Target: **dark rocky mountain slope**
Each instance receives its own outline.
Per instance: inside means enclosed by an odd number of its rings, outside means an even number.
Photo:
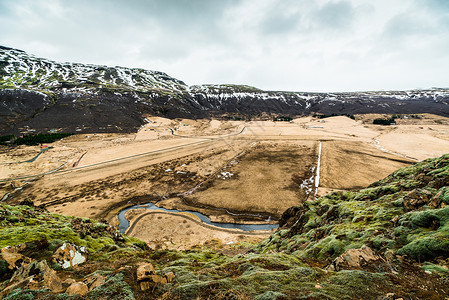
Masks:
[[[268,114],[293,116],[317,113],[327,114],[388,113],[431,113],[449,116],[449,89],[420,90],[396,92],[321,93],[264,91],[256,88],[242,85],[210,85],[190,86],[164,73],[134,68],[112,67],[74,63],[60,63],[36,57],[20,50],[0,46],[0,132],[4,134],[23,132],[31,129],[41,132],[57,129],[67,132],[133,132],[144,123],[144,115],[148,114],[172,118],[181,117],[185,118],[226,117],[251,118]]]

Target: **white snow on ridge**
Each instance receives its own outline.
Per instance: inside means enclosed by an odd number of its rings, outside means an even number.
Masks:
[[[8,84],[18,87],[24,86],[33,87],[57,86],[65,81],[79,83],[79,81],[83,82],[92,81],[100,85],[115,85],[133,90],[140,90],[145,91],[149,89],[158,89],[182,92],[187,91],[187,86],[181,82],[161,72],[121,67],[117,67],[113,68],[99,65],[87,65],[76,63],[59,63],[45,59],[41,59],[21,51],[15,50],[0,49],[0,59],[8,63],[3,69],[11,76],[3,76],[0,80]],[[134,76],[139,78],[141,82],[134,80]],[[105,79],[107,73],[109,78]]]
[[[147,97],[156,98],[163,94],[169,99],[175,98],[174,94],[182,95],[189,95],[191,99],[178,97],[206,110],[197,100],[194,96],[201,95],[212,101],[211,106],[217,107],[232,99],[239,101],[249,98],[253,99],[275,101],[292,106],[300,106],[310,109],[314,103],[326,102],[329,106],[333,103],[350,103],[354,100],[374,101],[378,98],[396,99],[400,101],[412,101],[416,98],[432,101],[440,101],[445,98],[449,98],[449,89],[438,89],[399,91],[336,93],[287,92],[264,91],[253,87],[242,85],[224,85],[226,84],[188,86],[180,81],[162,72],[139,69],[140,68],[110,67],[97,65],[74,63],[58,63],[50,60],[38,58],[19,50],[0,48],[0,61],[8,63],[2,67],[6,74],[0,77],[0,84],[12,87],[24,87],[30,89],[41,89],[47,87],[58,87],[66,83],[65,92],[99,93],[99,88],[124,89],[136,94],[136,98],[140,99],[137,94],[141,92],[147,93]],[[116,95],[122,93],[117,91]],[[381,105],[385,107],[386,103]]]

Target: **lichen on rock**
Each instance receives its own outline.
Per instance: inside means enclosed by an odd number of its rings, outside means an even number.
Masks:
[[[73,267],[86,261],[88,252],[87,248],[83,246],[80,247],[69,243],[65,243],[60,247],[58,248],[54,255],[54,261],[61,265],[62,268],[66,269],[70,267]]]

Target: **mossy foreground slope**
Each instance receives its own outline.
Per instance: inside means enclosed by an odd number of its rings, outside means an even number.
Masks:
[[[0,205],[0,247],[13,246],[2,250],[0,273],[2,297],[8,299],[252,299],[449,299],[449,154],[400,170],[362,190],[355,192],[337,192],[286,210],[281,220],[281,229],[259,245],[235,245],[233,249],[217,245],[189,251],[153,251],[138,240],[121,235],[106,224],[84,219],[66,217],[49,213],[36,207]],[[54,253],[64,242],[88,249],[87,261],[68,268],[61,267]],[[16,254],[16,261],[7,252]]]

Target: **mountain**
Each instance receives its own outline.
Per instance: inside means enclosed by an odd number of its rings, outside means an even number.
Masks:
[[[36,57],[20,50],[0,46],[0,131],[5,134],[34,130],[38,132],[46,132],[52,129],[68,132],[134,132],[144,123],[144,115],[150,114],[172,118],[180,117],[187,118],[221,117],[234,118],[251,118],[266,115],[284,115],[293,116],[314,114],[403,113],[431,113],[449,116],[449,89],[439,89],[404,91],[333,93],[288,92],[266,91],[243,85],[201,85],[191,86],[162,72],[134,68],[112,67],[74,63],[60,63]]]
[[[281,228],[262,243],[231,246],[226,250],[223,245],[206,244],[196,249],[183,251],[150,249],[141,241],[121,234],[106,223],[85,219],[51,214],[27,200],[17,206],[0,203],[0,296],[4,299],[400,299],[447,299],[449,295],[448,283],[449,273],[449,154],[399,170],[363,190],[347,192],[335,192],[289,209],[284,214],[280,224]]]

